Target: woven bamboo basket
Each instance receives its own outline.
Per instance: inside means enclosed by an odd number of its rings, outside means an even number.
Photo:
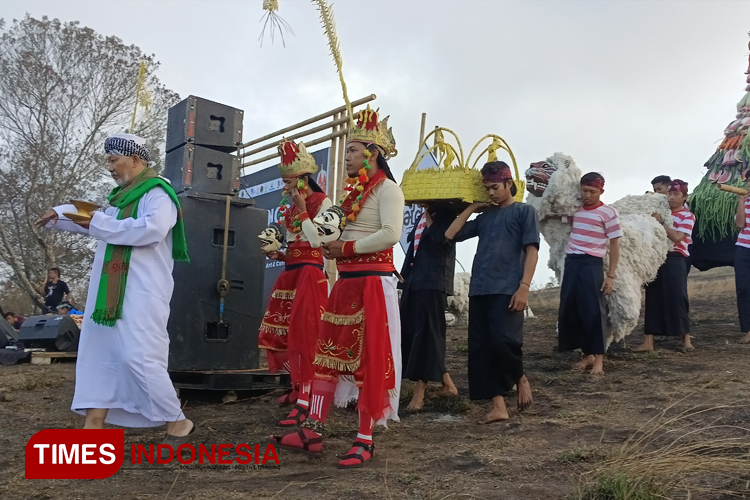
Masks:
[[[411,166],[404,174],[401,187],[407,204],[441,200],[441,201],[456,200],[470,203],[474,201],[489,201],[481,182],[481,174],[476,170],[466,168],[463,150],[460,141],[454,132],[448,129],[440,127],[434,130],[427,135],[419,149]],[[438,166],[426,169],[416,170],[424,156],[434,152],[438,159]],[[432,136],[434,136],[434,145],[420,155],[420,152]],[[455,140],[456,146],[445,141],[445,134],[452,136]]]
[[[506,151],[510,157],[515,171],[515,177],[514,181],[517,191],[514,200],[522,203],[525,189],[525,182],[520,175],[515,157],[507,142],[500,136],[493,134],[488,134],[480,139],[475,145],[470,152],[467,161],[467,166],[471,163],[471,170],[476,170],[476,165],[486,152],[488,156],[486,163],[489,162],[497,161],[497,151],[502,150]],[[492,138],[492,142],[478,154],[472,165],[471,158],[477,148],[488,138]],[[480,177],[480,186],[481,184],[481,175]]]
[[[420,156],[418,152],[409,170],[404,173],[401,187],[407,204],[434,201],[459,201],[468,203],[479,202],[489,203],[490,200],[483,185],[480,171],[475,168],[478,160],[487,152],[490,161],[496,161],[496,151],[501,148],[508,152],[513,162],[516,175],[515,183],[518,190],[515,200],[522,201],[525,183],[521,180],[514,156],[505,141],[497,135],[486,135],[474,147],[469,156],[469,160],[465,161],[462,147],[459,139],[453,131],[441,127],[434,130],[426,137],[419,151],[426,145],[429,138],[435,135],[435,144]],[[438,166],[426,169],[416,170],[419,164],[425,156],[432,152],[438,153]],[[473,165],[469,166],[472,154],[483,141],[491,137],[494,141],[479,154]],[[455,140],[458,149],[446,141],[444,133],[452,135]]]

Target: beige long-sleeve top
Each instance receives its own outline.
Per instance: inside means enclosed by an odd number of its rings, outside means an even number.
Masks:
[[[332,202],[329,198],[325,198],[322,202],[316,214],[309,213],[309,219],[302,221],[299,241],[304,242],[309,242],[312,248],[318,248],[321,246],[320,237],[316,228],[312,221],[316,217],[332,206]],[[294,242],[294,236],[290,236],[292,242]]]
[[[367,254],[383,251],[392,247],[399,241],[402,231],[404,199],[403,193],[397,184],[388,178],[382,183],[373,189],[362,205],[355,221],[348,223],[341,237],[341,241],[356,241],[354,249],[357,254]]]

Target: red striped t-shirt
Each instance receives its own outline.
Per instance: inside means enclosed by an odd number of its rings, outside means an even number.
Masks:
[[[744,209],[745,217],[745,227],[741,231],[738,236],[736,244],[737,245],[745,247],[750,248],[750,197],[745,199]]]
[[[687,235],[679,242],[674,244],[674,251],[679,253],[685,257],[689,256],[688,246],[692,243],[692,233],[695,222],[695,216],[690,211],[683,209],[679,209],[676,211],[672,211],[674,229]]]
[[[415,257],[421,240],[421,237],[427,225],[426,216],[426,211],[422,213],[422,214],[418,222],[414,237],[414,244],[413,253]]]
[[[606,244],[608,240],[622,237],[623,233],[620,224],[618,214],[615,208],[604,204],[600,205],[592,209],[580,208],[573,217],[573,225],[570,239],[566,247],[566,254],[585,254],[597,257],[604,257],[606,250]]]

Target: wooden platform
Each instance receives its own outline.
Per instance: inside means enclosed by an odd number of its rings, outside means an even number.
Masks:
[[[42,365],[51,364],[53,359],[58,359],[61,361],[68,359],[72,359],[73,360],[77,358],[77,352],[31,352],[31,364],[36,365]]]

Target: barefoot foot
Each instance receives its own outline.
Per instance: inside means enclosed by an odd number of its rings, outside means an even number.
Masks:
[[[695,349],[691,342],[691,339],[689,334],[687,334],[683,336],[683,343],[680,349],[681,351],[685,353],[694,351]]]
[[[424,402],[424,398],[427,385],[426,381],[419,380],[416,384],[414,390],[412,398],[408,406],[407,407],[407,411],[417,411],[422,409]]]
[[[750,332],[746,332],[748,333],[738,342],[741,344],[750,344]]]
[[[517,383],[517,405],[520,412],[526,409],[531,406],[533,399],[531,388],[529,383],[527,379],[524,374]]]
[[[593,355],[589,355],[584,357],[584,359],[577,363],[572,366],[573,370],[585,370],[594,366],[595,361],[595,357]]]
[[[422,409],[424,404],[424,402],[423,398],[416,399],[416,394],[412,399],[408,405],[406,409],[408,411],[418,411]]]
[[[442,387],[436,392],[436,397],[458,396],[458,390],[447,372],[443,378]]]
[[[647,352],[653,351],[653,345],[646,342],[644,342],[644,343],[637,347],[631,349],[631,351],[636,353]]]
[[[604,375],[603,366],[603,361],[604,355],[596,355],[591,357],[595,358],[590,373],[592,375]]]
[[[477,421],[477,423],[481,425],[486,424],[507,420],[509,419],[509,415],[505,404],[503,396],[496,396],[493,400],[493,406],[492,410],[488,413],[484,419]]]

